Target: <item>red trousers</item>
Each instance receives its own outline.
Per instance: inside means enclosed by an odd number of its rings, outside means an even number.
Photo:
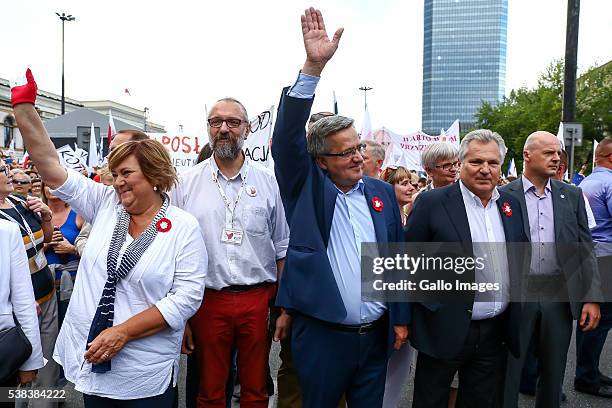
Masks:
[[[195,354],[200,370],[200,384],[197,402],[198,408],[207,408],[211,407],[226,408],[225,389],[229,372],[231,351],[235,347],[238,351],[237,359],[238,373],[241,388],[240,407],[268,407],[268,395],[266,391],[266,383],[270,345],[270,339],[268,332],[269,304],[275,295],[275,287],[271,285],[237,293],[206,289],[203,304],[190,321],[195,343]]]

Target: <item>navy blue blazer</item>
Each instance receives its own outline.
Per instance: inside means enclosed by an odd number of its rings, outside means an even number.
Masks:
[[[327,249],[338,190],[329,177],[316,163],[307,150],[305,126],[309,116],[313,99],[304,99],[287,96],[288,88],[284,88],[280,101],[273,135],[272,152],[275,164],[275,172],[290,231],[290,239],[276,301],[277,305],[321,320],[338,323],[343,321],[347,313],[335,280],[327,254]],[[373,178],[364,177],[364,191],[369,207],[378,242],[403,242],[401,219],[393,187],[389,184]],[[409,324],[410,306],[404,303],[388,303],[390,333],[393,325]],[[383,203],[383,210],[377,213],[371,205],[373,197],[378,197]],[[392,344],[395,336],[389,336]]]
[[[458,181],[448,186],[420,193],[407,220],[405,233],[407,242],[463,242],[466,253],[473,253],[471,234],[466,211]],[[414,303],[412,310],[411,344],[420,351],[437,358],[446,359],[455,357],[461,350],[468,333],[473,305],[472,301],[465,303],[444,304],[440,303]],[[528,242],[523,227],[523,221],[519,202],[508,193],[499,190],[500,196],[496,203],[500,212],[507,242]],[[520,348],[519,343],[520,304],[510,303],[507,315],[508,317],[505,334],[506,344],[513,355],[518,356]],[[511,287],[520,292],[520,279],[524,268],[528,266],[523,255],[517,252],[522,249],[515,246],[508,246],[508,267]],[[501,207],[507,202],[513,210],[511,217],[504,216]]]

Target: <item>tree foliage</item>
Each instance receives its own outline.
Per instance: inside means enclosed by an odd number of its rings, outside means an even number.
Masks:
[[[522,148],[527,136],[538,129],[557,134],[561,116],[564,67],[562,60],[551,63],[540,77],[534,89],[521,88],[514,90],[496,106],[484,101],[476,115],[476,127],[494,130],[503,137],[508,147],[507,163],[514,157],[518,168],[522,168]],[[606,132],[612,131],[612,61],[604,66],[591,68],[577,80],[576,121],[583,124],[583,146],[575,149],[577,163],[589,160],[592,149],[592,139],[600,140]]]

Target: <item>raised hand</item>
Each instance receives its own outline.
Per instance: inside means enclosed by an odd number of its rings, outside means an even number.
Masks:
[[[11,102],[13,107],[19,104],[26,103],[35,104],[36,97],[37,93],[37,85],[31,71],[28,67],[25,74],[27,82],[24,84],[12,84],[11,93]]]
[[[305,11],[304,15],[301,16],[301,21],[304,45],[307,57],[302,72],[309,75],[319,76],[327,62],[331,59],[337,49],[344,29],[340,28],[336,31],[331,41],[327,34],[323,18],[321,12],[311,7]]]

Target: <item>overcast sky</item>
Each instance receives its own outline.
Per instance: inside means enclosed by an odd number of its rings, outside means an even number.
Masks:
[[[0,77],[12,79],[30,65],[41,89],[61,94],[61,24],[55,11],[73,14],[78,20],[66,24],[65,60],[66,96],[80,100],[112,99],[138,108],[149,107],[151,121],[165,125],[173,133],[181,123],[186,133],[204,133],[205,106],[224,96],[233,96],[243,101],[251,115],[277,103],[282,87],[292,84],[305,58],[301,37],[300,15],[308,5],[322,9],[330,37],[339,26],[346,28],[339,49],[324,72],[317,93],[314,110],[332,110],[332,89],[336,92],[341,114],[354,117],[359,130],[363,117],[363,93],[357,89],[365,83],[374,88],[367,97],[373,128],[385,126],[397,133],[409,133],[419,129],[421,121],[423,0],[342,0],[311,2],[287,0],[203,1],[110,0],[93,2],[80,0],[46,1],[2,1],[0,36],[4,41],[0,65]],[[507,71],[506,92],[521,86],[535,86],[538,76],[551,61],[564,56],[567,0],[509,0]],[[579,72],[612,59],[612,23],[612,0],[582,0],[578,56]],[[128,87],[132,97],[122,93]]]

